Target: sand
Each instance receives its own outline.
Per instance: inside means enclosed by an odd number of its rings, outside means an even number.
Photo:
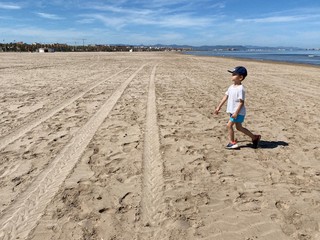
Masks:
[[[207,57],[163,53],[56,53],[50,54],[0,53],[0,137],[0,239],[105,239],[179,239],[183,240],[204,239],[242,240],[269,239],[320,239],[320,164],[319,133],[320,125],[319,108],[320,94],[319,67]],[[218,116],[212,114],[231,82],[230,74],[226,70],[242,64],[247,67],[249,74],[245,80],[247,115],[244,125],[253,132],[263,135],[259,149],[253,149],[248,136],[235,132],[241,150],[226,150],[227,139],[225,106]]]

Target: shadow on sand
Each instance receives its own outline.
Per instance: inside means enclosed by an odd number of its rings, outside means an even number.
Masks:
[[[286,142],[282,141],[260,141],[259,143],[258,150],[259,148],[262,149],[272,149],[276,148],[280,146],[285,147],[283,146],[287,146],[290,145]],[[252,144],[248,144],[244,146],[240,146],[240,148],[252,148],[253,146]]]

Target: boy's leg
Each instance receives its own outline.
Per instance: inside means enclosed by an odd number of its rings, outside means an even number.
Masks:
[[[243,127],[241,123],[236,123],[236,129],[240,131],[250,137],[251,137],[253,145],[253,148],[257,148],[261,138],[261,135],[256,135],[252,134],[249,130]]]
[[[233,128],[234,124],[235,123],[229,120],[229,121],[227,125],[229,135],[229,139],[231,143],[235,142],[234,134],[234,130]]]
[[[257,137],[253,134],[247,129],[242,126],[242,123],[237,123],[239,122],[235,123],[236,125],[236,129],[243,133],[252,138],[252,140],[253,140]]]

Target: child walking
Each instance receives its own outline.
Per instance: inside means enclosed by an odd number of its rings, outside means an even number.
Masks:
[[[252,139],[253,147],[257,148],[262,135],[255,135],[250,131],[242,126],[246,113],[246,109],[244,104],[245,100],[245,90],[243,84],[242,86],[242,81],[246,78],[247,74],[246,68],[242,66],[238,66],[232,70],[228,70],[228,72],[232,73],[232,79],[233,83],[228,89],[217,108],[215,110],[215,114],[219,114],[222,106],[227,100],[227,112],[230,116],[227,126],[229,135],[229,141],[230,141],[226,147],[228,149],[238,149],[239,147],[235,139],[234,134],[234,130],[233,128],[235,124],[237,130],[247,135]]]

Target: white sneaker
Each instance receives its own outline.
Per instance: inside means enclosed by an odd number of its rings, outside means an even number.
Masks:
[[[225,147],[228,149],[238,149],[239,147],[237,143],[235,142],[233,143],[227,143],[229,144]]]

